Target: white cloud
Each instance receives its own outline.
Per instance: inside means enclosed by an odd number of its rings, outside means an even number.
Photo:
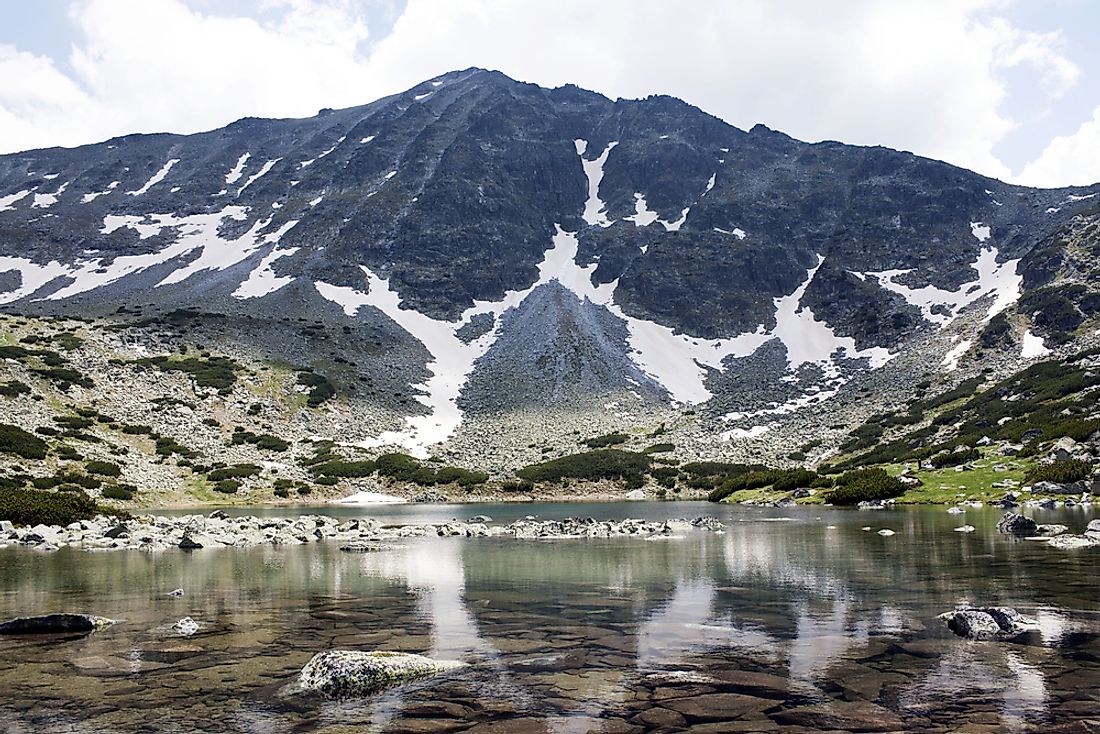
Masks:
[[[1092,119],[1085,122],[1072,135],[1055,137],[1037,158],[1026,166],[1017,178],[1018,183],[1034,186],[1050,186],[1087,185],[1100,182],[1100,105],[1093,112]]]
[[[10,150],[48,142],[74,144],[125,132],[163,130],[187,132],[216,127],[242,116],[303,116],[322,108],[360,104],[449,70],[474,66],[499,69],[516,78],[552,86],[572,82],[612,96],[634,97],[671,93],[744,129],[760,122],[807,140],[833,139],[907,149],[1005,178],[1011,175],[992,150],[1016,125],[1000,109],[1006,95],[1003,70],[1025,64],[1038,70],[1044,95],[1062,95],[1077,82],[1078,70],[1061,52],[1058,35],[1025,32],[994,16],[1001,0],[931,0],[919,3],[886,3],[875,0],[823,3],[818,0],[698,0],[687,5],[658,0],[557,0],[551,3],[513,0],[411,0],[389,35],[367,45],[368,27],[351,0],[267,0],[265,19],[202,15],[180,0],[80,0],[70,15],[84,36],[71,53],[72,79],[64,77],[50,61],[30,56],[11,62],[0,52],[0,80],[27,66],[43,66],[39,105],[22,104],[20,94],[0,84],[0,145]],[[81,110],[79,127],[64,112],[76,105]]]

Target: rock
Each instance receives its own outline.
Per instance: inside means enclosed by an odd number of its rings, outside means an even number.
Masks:
[[[436,490],[424,490],[412,498],[411,502],[420,503],[443,503],[447,502],[447,498]]]
[[[796,499],[802,499],[811,497],[815,495],[815,490],[810,488],[796,488],[792,493],[792,497]]]
[[[1086,535],[1064,534],[1059,534],[1049,539],[1048,545],[1055,548],[1068,550],[1091,547],[1096,545],[1100,545],[1100,539],[1095,536]]]
[[[956,532],[967,533],[971,533],[975,532],[976,528],[971,525],[964,525],[953,529]]]
[[[10,521],[5,520],[0,522],[0,533],[7,534],[14,532],[15,528],[14,524]]]
[[[939,616],[956,635],[972,639],[985,640],[996,639],[1011,640],[1039,629],[1036,622],[1019,614],[1016,610],[1008,607],[970,607],[956,609]]]
[[[177,546],[181,549],[187,550],[202,549],[210,542],[206,538],[189,533],[185,533]]]
[[[988,446],[993,443],[992,439],[988,436],[984,436],[976,442],[976,446]]]
[[[635,489],[630,491],[629,491],[624,494],[624,499],[632,501],[645,500],[645,494],[644,490],[640,489]]]
[[[895,535],[895,531],[888,529],[880,529],[877,533],[881,536],[887,537]]]
[[[1046,481],[1041,481],[1036,483],[1032,487],[1033,493],[1052,494],[1063,494],[1076,495],[1088,492],[1084,482],[1066,483],[1058,483]]]
[[[371,543],[358,542],[342,545],[338,550],[349,553],[367,553],[385,550],[385,546],[377,543]]]
[[[960,507],[950,507],[947,511],[948,514],[956,515],[965,513],[965,509]]]
[[[783,710],[772,714],[772,718],[781,725],[787,726],[806,727],[813,730],[840,730],[850,732],[885,732],[905,729],[903,722],[890,710],[869,702],[852,702],[832,701],[826,704],[804,706]]]
[[[1086,528],[1086,533],[1093,533],[1100,534],[1100,518],[1094,519],[1089,522]]]
[[[207,516],[211,519],[227,520],[230,517],[222,510],[214,510]]]
[[[419,655],[399,652],[379,651],[369,652],[342,650],[333,650],[316,654],[303,668],[294,686],[295,692],[317,692],[327,696],[336,697],[370,695],[398,685],[430,677],[465,666],[461,661],[439,661]]]
[[[691,520],[691,525],[692,527],[705,529],[713,531],[720,531],[724,529],[724,525],[716,518],[707,516],[709,517],[697,517]]]
[[[470,518],[469,521],[471,523],[488,523],[493,521],[493,517],[486,515],[477,515]]]
[[[1000,453],[1004,456],[1009,457],[1017,456],[1023,447],[1019,445],[1008,444],[1002,447]]]
[[[129,529],[123,522],[106,531],[102,536],[107,538],[116,539],[123,537],[128,537],[129,533]]]
[[[182,636],[187,637],[192,636],[200,630],[201,625],[190,617],[184,617],[176,622],[173,626],[173,630]]]
[[[1034,535],[1037,528],[1037,525],[1034,520],[1012,512],[1006,512],[998,523],[997,528],[1000,533],[1025,536]]]
[[[1068,531],[1068,527],[1060,524],[1038,524],[1034,535],[1046,537],[1051,537],[1063,534]]]
[[[167,593],[166,596],[172,598],[179,598],[183,596],[185,592],[183,588],[177,588]]]
[[[0,635],[62,634],[77,633],[89,633],[115,624],[114,620],[93,615],[60,613],[55,614],[14,619],[0,624]]]
[[[683,715],[690,720],[715,721],[725,721],[742,718],[747,715],[760,712],[775,705],[775,701],[738,693],[703,693],[686,698],[677,698],[663,701],[662,705]]]

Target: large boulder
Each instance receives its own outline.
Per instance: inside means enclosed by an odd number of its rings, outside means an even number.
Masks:
[[[0,623],[0,635],[66,634],[81,633],[89,633],[114,624],[114,620],[93,615],[61,613],[48,615],[19,618]]]
[[[1000,533],[1027,536],[1031,536],[1035,535],[1037,528],[1037,523],[1033,520],[1017,513],[1011,512],[1006,512],[998,523],[997,529]]]
[[[939,616],[956,635],[972,639],[985,640],[997,639],[1012,640],[1038,630],[1038,624],[1010,607],[969,607],[956,609]]]
[[[1089,521],[1085,532],[1089,534],[1100,534],[1100,518]]]
[[[1051,538],[1048,543],[1052,547],[1067,550],[1092,547],[1100,544],[1100,535],[1091,535],[1061,534]]]
[[[458,661],[441,661],[415,654],[385,651],[363,652],[359,651],[334,650],[319,653],[312,658],[301,671],[295,685],[296,692],[314,692],[333,697],[357,696],[374,694],[398,685],[435,676],[466,665]]]

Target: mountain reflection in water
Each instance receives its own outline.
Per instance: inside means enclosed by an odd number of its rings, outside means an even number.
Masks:
[[[822,727],[871,730],[896,716],[902,729],[951,732],[969,723],[1000,731],[1041,731],[1057,723],[1100,717],[1100,597],[1095,569],[1100,550],[1065,552],[995,534],[996,511],[969,511],[965,519],[979,531],[961,535],[942,508],[870,513],[814,509],[794,513],[694,505],[694,514],[714,513],[729,525],[723,535],[693,530],[680,539],[519,540],[410,538],[378,552],[349,555],[328,544],[288,548],[218,549],[160,554],[0,551],[0,617],[63,611],[87,611],[121,620],[114,628],[77,640],[0,639],[0,710],[8,731],[132,731],[144,727],[177,731],[291,732],[333,727],[337,731],[515,731],[519,732],[674,731],[699,723],[728,721],[765,730],[808,720],[820,705],[840,719]],[[468,669],[363,699],[340,701],[286,698],[280,691],[314,653],[331,648],[399,650],[470,662]],[[1013,605],[1038,620],[1042,632],[1028,645],[960,640],[945,630],[936,615],[961,603]],[[169,626],[186,615],[206,624],[198,635],[181,639]],[[1089,515],[1066,511],[1045,520],[1083,527]],[[599,513],[637,514],[638,505],[600,506]],[[861,530],[865,526],[895,529],[892,538]],[[164,595],[177,586],[186,590],[179,600]]]

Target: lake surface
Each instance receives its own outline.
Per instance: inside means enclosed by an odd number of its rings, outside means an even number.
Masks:
[[[937,507],[866,513],[813,507],[784,510],[716,506],[703,503],[614,503],[324,508],[397,522],[422,522],[486,514],[501,522],[521,517],[718,517],[730,525],[723,535],[693,530],[679,538],[522,541],[511,539],[410,539],[378,553],[347,555],[333,544],[163,553],[0,550],[0,618],[60,611],[86,611],[121,620],[116,626],[90,636],[66,640],[0,639],[0,732],[499,732],[572,734],[586,732],[893,730],[948,732],[1049,731],[1062,724],[1100,718],[1100,548],[1064,552],[995,533],[999,510],[976,510],[954,517]],[[399,650],[470,662],[469,668],[370,698],[337,702],[286,696],[282,690],[314,653],[332,648]],[[1028,644],[965,641],[950,634],[935,617],[961,603],[1011,605],[1038,619],[1043,631]],[[1035,513],[1040,522],[1063,522],[1079,533],[1093,514],[1077,509]],[[206,625],[190,639],[172,632],[171,624],[186,615]],[[952,531],[966,522],[978,528],[972,535]],[[164,596],[179,586],[182,598]]]

